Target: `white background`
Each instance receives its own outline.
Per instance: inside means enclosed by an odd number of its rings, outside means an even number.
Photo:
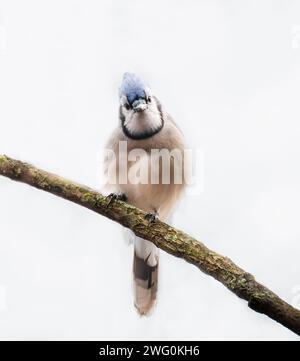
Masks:
[[[204,152],[205,164],[204,169],[205,191],[198,196],[186,197],[176,213],[174,225],[204,241],[207,246],[229,257],[289,302],[300,307],[300,227],[299,223],[300,205],[300,110],[299,101],[300,79],[300,1],[193,0],[181,1],[136,0],[132,1],[0,0],[0,152],[29,162],[95,188],[99,189],[99,153],[118,121],[118,87],[124,71],[134,71],[146,80],[185,133],[188,143]],[[139,318],[132,305],[131,282],[132,249],[123,241],[120,226],[85,209],[29,187],[0,177],[0,339],[240,339],[296,340],[297,336],[269,319],[248,309],[246,304],[215,281],[183,261],[161,252],[161,273],[158,306],[150,318]]]

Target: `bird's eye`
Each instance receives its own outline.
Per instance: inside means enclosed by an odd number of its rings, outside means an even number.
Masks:
[[[130,109],[130,105],[127,103],[124,104],[124,105],[127,111],[128,110]]]
[[[149,104],[150,103],[151,103],[152,100],[150,96],[149,96],[147,100]]]

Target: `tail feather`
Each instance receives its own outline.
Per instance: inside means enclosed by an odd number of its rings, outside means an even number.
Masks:
[[[133,267],[134,287],[134,303],[137,310],[141,315],[147,315],[153,308],[156,302],[158,279],[158,250],[154,245],[144,244],[149,241],[139,240],[145,245],[144,250],[149,252],[148,255],[144,254],[145,257],[141,257],[140,247],[135,247]]]

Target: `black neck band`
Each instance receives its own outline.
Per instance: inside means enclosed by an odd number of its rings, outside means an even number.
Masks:
[[[163,119],[161,125],[157,128],[152,130],[148,130],[140,133],[133,133],[129,132],[125,124],[124,125],[124,121],[122,121],[122,129],[125,135],[129,138],[135,140],[141,140],[149,138],[160,132],[164,125],[164,122]]]

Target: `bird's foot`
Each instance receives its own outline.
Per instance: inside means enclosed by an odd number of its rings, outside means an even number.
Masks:
[[[151,223],[155,223],[155,221],[157,221],[159,217],[158,211],[156,209],[154,212],[150,212],[146,214],[145,218],[150,221],[149,222],[151,225]]]
[[[106,198],[109,200],[107,204],[107,208],[113,201],[118,200],[126,202],[127,201],[127,197],[125,193],[110,193]]]

